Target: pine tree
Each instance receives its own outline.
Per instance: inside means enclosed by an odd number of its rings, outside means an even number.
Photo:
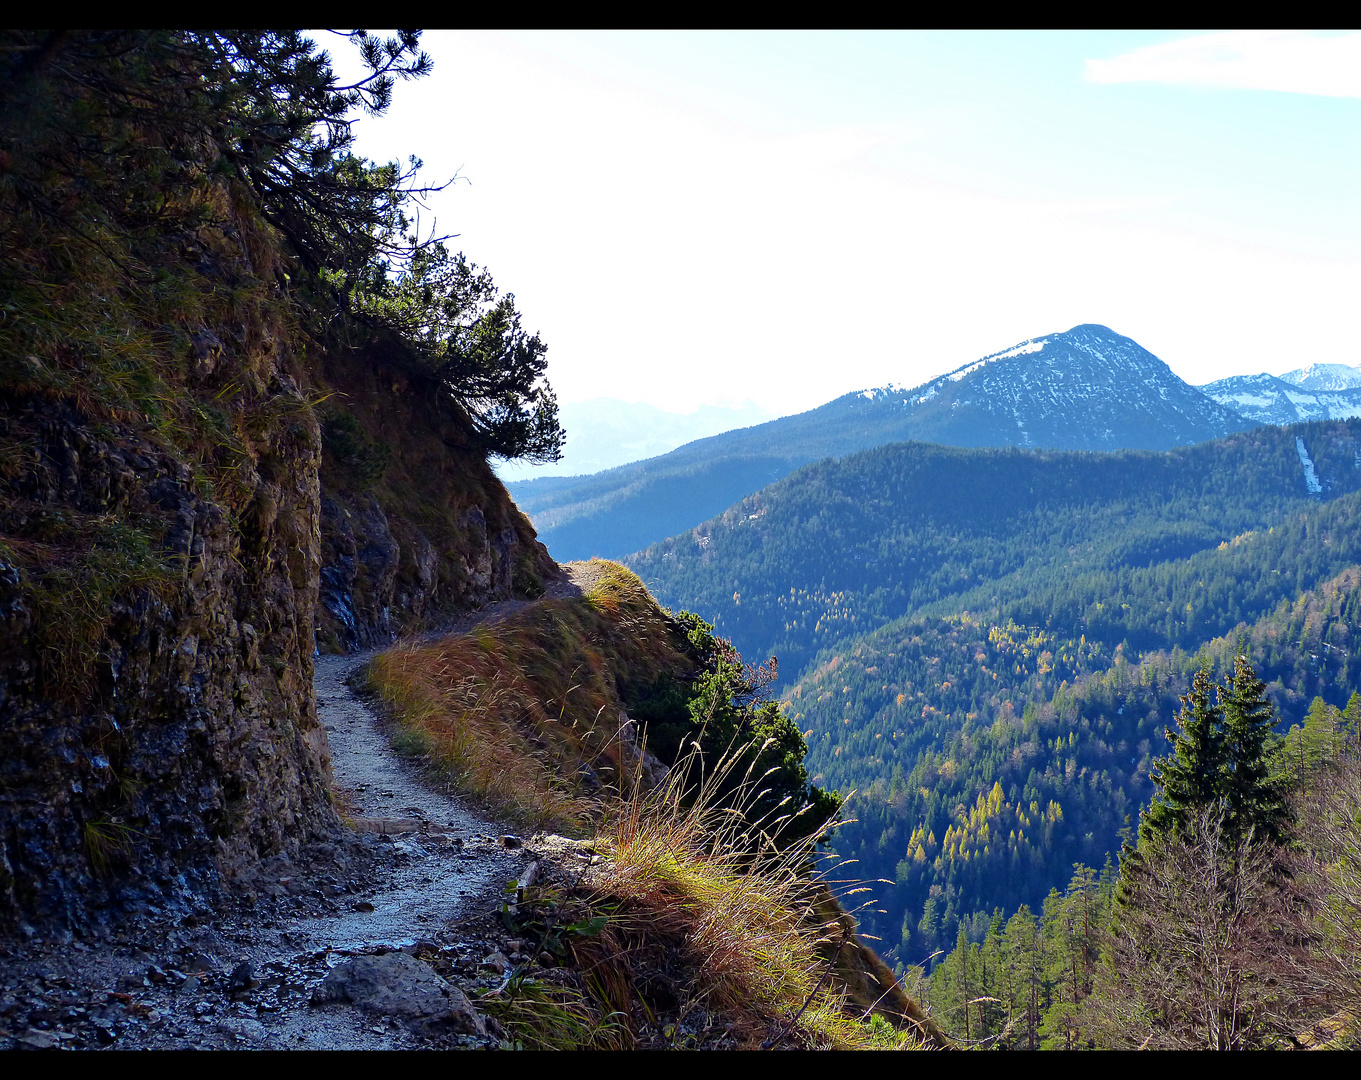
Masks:
[[[1008,921],[1005,931],[1005,945],[1012,977],[1013,995],[1012,1016],[1021,1015],[1020,1031],[1024,1036],[1024,1048],[1033,1050],[1039,1048],[1039,1029],[1043,999],[1043,959],[1038,924],[1027,905],[1022,904],[1016,914]]]
[[[1361,734],[1361,694],[1354,691],[1341,715],[1341,724],[1342,730],[1347,740],[1354,743]]]
[[[1224,759],[1221,785],[1225,807],[1224,838],[1231,848],[1250,833],[1255,840],[1279,843],[1283,837],[1287,814],[1284,792],[1278,780],[1272,776],[1271,761],[1276,748],[1275,712],[1266,695],[1266,687],[1244,654],[1235,658],[1234,669],[1219,693],[1224,725]]]
[[[1321,697],[1316,696],[1306,715],[1302,733],[1302,758],[1305,768],[1315,766],[1333,758],[1338,748],[1338,734],[1341,724],[1341,715],[1339,711],[1325,702]]]
[[[1179,730],[1165,729],[1165,735],[1173,745],[1173,753],[1154,767],[1152,776],[1160,792],[1141,817],[1139,835],[1141,847],[1150,837],[1171,834],[1184,834],[1190,813],[1218,800],[1225,763],[1225,738],[1222,730],[1223,710],[1211,701],[1212,685],[1208,671],[1202,668],[1194,677],[1190,691],[1181,698],[1182,707],[1176,718]]]

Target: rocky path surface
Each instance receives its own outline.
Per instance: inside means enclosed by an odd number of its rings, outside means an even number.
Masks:
[[[530,857],[517,839],[432,787],[392,751],[384,726],[346,681],[366,656],[320,657],[315,668],[318,709],[330,739],[336,782],[353,827],[330,842],[310,845],[297,861],[271,860],[217,909],[181,910],[174,920],[149,916],[135,920],[103,940],[29,938],[0,947],[0,1048],[225,1048],[394,1049],[439,1046],[495,1046],[498,1040],[468,999],[502,979],[521,947],[494,924],[506,884],[522,873]],[[508,602],[466,619],[467,626],[517,610],[524,603]]]

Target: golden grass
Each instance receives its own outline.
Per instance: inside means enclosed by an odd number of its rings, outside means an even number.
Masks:
[[[627,680],[648,680],[686,668],[674,627],[634,574],[615,564],[594,559],[587,567],[588,586],[580,598],[542,600],[500,620],[431,643],[402,645],[378,656],[369,664],[368,682],[393,712],[404,748],[416,752],[460,790],[521,825],[580,835],[601,812],[602,795],[621,794],[627,785],[628,760],[619,747],[620,686]]]
[[[821,832],[784,849],[775,843],[788,818],[755,819],[765,776],[733,775],[757,758],[738,746],[717,762],[704,762],[696,749],[657,789],[645,791],[620,754],[617,722],[623,685],[690,673],[681,628],[660,610],[638,578],[617,563],[596,560],[571,567],[580,597],[542,600],[501,619],[431,643],[401,645],[372,660],[368,682],[390,707],[406,748],[420,754],[458,788],[520,824],[578,835],[593,834],[604,858],[583,882],[531,890],[528,907],[548,911],[543,932],[568,942],[568,968],[530,978],[522,973],[482,1002],[521,1046],[543,1048],[717,1045],[860,1049],[919,1046],[917,1027],[885,1021],[912,1010],[878,1008],[879,990],[870,995],[846,981],[848,953],[861,948],[850,920],[811,871]],[[588,767],[604,785],[591,791],[581,778]],[[897,1000],[907,1001],[885,970]]]
[[[664,785],[646,794],[636,788],[602,820],[596,843],[605,860],[576,885],[544,887],[534,897],[545,939],[554,933],[570,944],[568,968],[517,983],[483,999],[482,1005],[510,1028],[521,1045],[560,1048],[714,1048],[905,1049],[920,1045],[915,1028],[900,1029],[859,1001],[853,1005],[838,974],[837,959],[851,943],[848,919],[836,904],[827,905],[826,887],[808,873],[818,836],[783,851],[771,839],[781,822],[751,822],[745,814],[756,802],[763,777],[742,776],[737,806],[732,805],[732,769],[747,756],[737,752],[709,768],[702,783],[689,782],[702,771],[697,755],[675,770]]]

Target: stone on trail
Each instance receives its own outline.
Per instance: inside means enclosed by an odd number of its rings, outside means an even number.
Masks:
[[[237,965],[230,974],[228,986],[228,993],[233,995],[243,993],[258,986],[259,982],[255,979],[252,967],[249,961],[243,961]]]
[[[361,956],[339,964],[330,971],[313,993],[313,1005],[347,1001],[373,1014],[399,1017],[420,1028],[446,1027],[456,1032],[486,1035],[485,1023],[464,994],[419,960],[404,952],[393,952],[378,956]]]

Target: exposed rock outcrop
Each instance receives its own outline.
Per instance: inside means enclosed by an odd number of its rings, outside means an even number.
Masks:
[[[536,596],[561,573],[470,437],[470,428],[437,382],[394,343],[377,341],[365,349],[328,354],[317,377],[336,394],[321,406],[324,453],[322,465],[320,604],[317,611],[318,641],[324,651],[344,651],[388,644],[400,635],[435,628],[453,617],[512,596]]]
[[[265,854],[289,850],[335,824],[327,793],[329,757],[312,694],[313,629],[320,552],[317,426],[292,379],[276,370],[263,400],[291,418],[261,441],[254,461],[243,463],[238,481],[253,496],[240,513],[205,491],[189,466],[130,427],[91,422],[74,404],[0,395],[0,435],[26,449],[20,464],[0,481],[0,535],[11,538],[0,556],[0,843],[4,915],[80,926],[105,904],[114,913],[170,903]],[[149,545],[140,564],[132,555],[140,539]],[[55,543],[50,554],[37,549],[46,534]]]

